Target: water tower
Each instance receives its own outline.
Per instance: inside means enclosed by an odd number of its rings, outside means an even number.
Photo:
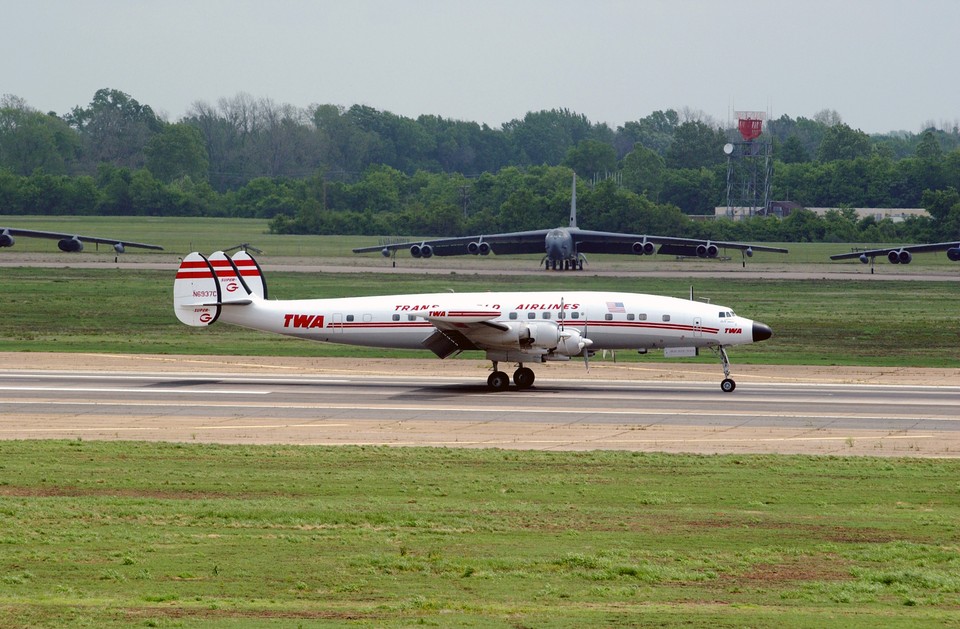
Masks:
[[[723,150],[727,157],[727,215],[732,218],[741,218],[765,212],[769,205],[772,174],[772,143],[761,139],[766,114],[762,112],[737,111],[736,114],[738,122],[737,126],[741,139],[727,143]]]

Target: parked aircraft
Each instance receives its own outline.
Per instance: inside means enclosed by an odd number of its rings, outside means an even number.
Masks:
[[[885,256],[891,264],[909,264],[912,260],[913,254],[941,251],[946,251],[948,259],[952,261],[960,261],[960,241],[951,241],[953,242],[934,243],[911,245],[902,245],[885,248],[879,248],[862,251],[831,255],[831,260],[837,260],[857,258],[864,264],[873,263],[876,256]]]
[[[58,240],[58,248],[65,252],[79,252],[83,250],[84,242],[91,242],[99,244],[110,244],[117,253],[123,253],[126,247],[135,247],[156,250],[160,250],[164,248],[158,245],[139,243],[130,241],[98,237],[83,236],[70,233],[41,231],[15,228],[0,227],[0,247],[12,247],[15,243],[15,236],[24,237],[54,239]]]
[[[737,386],[731,378],[726,347],[766,340],[773,335],[769,326],[737,315],[728,307],[662,296],[617,292],[595,291],[506,292],[418,294],[321,299],[267,300],[267,288],[260,266],[249,253],[241,251],[229,257],[220,250],[208,258],[194,251],[182,260],[174,282],[174,310],[179,320],[188,326],[205,327],[217,321],[303,339],[360,346],[406,349],[429,349],[441,359],[469,350],[482,350],[494,366],[487,383],[494,390],[506,390],[511,378],[497,366],[501,361],[519,364],[512,378],[517,389],[532,387],[536,375],[527,365],[582,357],[586,360],[597,350],[632,349],[642,353],[658,347],[682,355],[695,355],[699,348],[713,348],[719,355],[724,373],[721,389],[729,393]]]
[[[407,249],[414,258],[428,258],[435,256],[506,254],[524,254],[545,253],[541,263],[547,270],[582,270],[586,253],[651,255],[655,253],[704,258],[717,258],[721,249],[741,250],[744,260],[756,251],[787,253],[787,249],[733,242],[583,230],[577,227],[576,204],[576,178],[574,174],[569,226],[550,229],[415,241],[352,249],[354,253],[380,252],[384,257],[395,255],[397,251]]]

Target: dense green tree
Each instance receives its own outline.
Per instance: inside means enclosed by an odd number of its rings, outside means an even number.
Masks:
[[[818,150],[828,126],[822,122],[816,120],[800,117],[795,120],[786,115],[782,115],[779,119],[766,121],[765,132],[774,142],[779,142],[782,147],[792,136],[803,149],[802,151],[790,149],[798,155],[814,156]],[[789,162],[781,156],[782,161]]]
[[[617,130],[615,144],[618,154],[621,158],[635,149],[638,144],[659,154],[664,156],[673,140],[675,131],[680,124],[678,113],[672,109],[664,111],[656,111],[639,120],[627,122]]]
[[[923,193],[922,205],[930,214],[935,224],[935,233],[944,240],[951,240],[960,238],[960,194],[956,188],[947,188],[949,189],[936,191],[928,190]]]
[[[108,216],[129,216],[138,214],[138,211],[134,208],[131,187],[133,180],[133,175],[130,169],[117,167],[107,163],[101,163],[98,169],[97,178],[97,184],[101,192],[100,201],[97,210],[98,214]]]
[[[38,170],[53,174],[68,174],[73,167],[79,153],[80,139],[64,122],[55,116],[47,115],[31,109],[18,99],[8,97],[0,102],[0,167],[21,175],[26,175]]]
[[[724,133],[718,129],[714,129],[700,121],[689,121],[678,126],[675,131],[673,141],[667,149],[665,157],[668,167],[675,169],[692,169],[715,166],[723,162],[724,156],[722,149],[727,140]]]
[[[163,123],[148,105],[142,105],[132,97],[118,90],[105,88],[97,91],[88,107],[75,107],[65,117],[66,122],[80,133],[83,143],[83,162],[91,173],[103,162],[126,168],[140,168],[145,162],[144,148],[152,136],[160,131]]]
[[[663,179],[666,166],[665,161],[661,156],[651,149],[638,145],[623,159],[622,178],[624,186],[635,193],[645,195],[649,200],[658,201],[663,187]]]
[[[616,152],[610,144],[590,139],[579,141],[575,147],[568,149],[563,165],[568,166],[582,178],[589,178],[596,174],[602,174],[615,171],[617,167],[617,159]]]
[[[802,163],[811,161],[811,156],[797,134],[791,134],[780,146],[779,155],[779,159],[783,162],[788,164],[793,163]]]
[[[825,132],[817,153],[817,159],[822,162],[826,162],[838,160],[851,160],[861,157],[868,157],[871,153],[871,145],[869,136],[861,131],[852,129],[848,125],[840,123],[830,127]]]
[[[556,165],[562,163],[568,149],[581,141],[591,138],[591,124],[583,114],[576,114],[566,109],[548,111],[528,112],[522,120],[512,120],[503,126],[504,131],[511,139],[518,152],[520,163],[524,165]]]
[[[661,202],[678,206],[685,214],[698,215],[713,215],[719,196],[717,178],[714,172],[705,168],[698,169],[672,169],[665,172],[662,192],[660,197]]]

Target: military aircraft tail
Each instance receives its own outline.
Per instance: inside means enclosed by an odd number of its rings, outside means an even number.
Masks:
[[[575,171],[573,175],[572,192],[571,209],[570,213],[569,226],[571,228],[577,228],[576,207],[576,175]]]

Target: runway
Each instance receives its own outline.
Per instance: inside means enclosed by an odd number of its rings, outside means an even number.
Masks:
[[[760,381],[741,382],[734,394],[723,394],[715,381],[539,379],[532,390],[490,393],[477,375],[405,376],[366,373],[266,375],[225,371],[194,373],[2,369],[0,373],[0,439],[47,438],[291,444],[343,444],[575,450],[611,449],[616,450],[710,453],[801,453],[849,455],[960,457],[960,386],[883,385]]]

